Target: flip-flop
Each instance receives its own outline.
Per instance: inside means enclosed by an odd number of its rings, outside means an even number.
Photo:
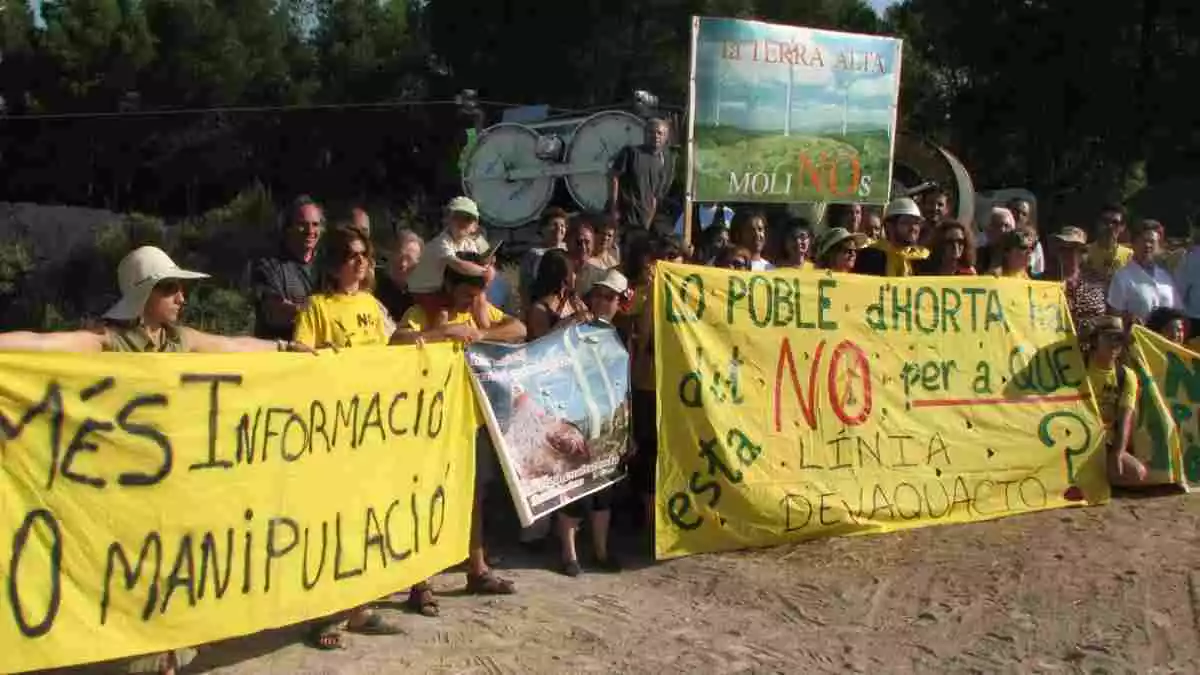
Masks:
[[[498,577],[493,572],[489,571],[480,575],[468,575],[466,589],[468,593],[479,595],[510,595],[516,592],[515,586],[512,581]]]
[[[438,602],[431,587],[426,584],[415,586],[411,589],[407,602],[408,607],[413,611],[427,617],[435,617],[439,615],[440,611]]]
[[[353,633],[364,635],[377,636],[402,634],[404,630],[399,624],[389,621],[377,614],[370,614],[366,620],[359,624],[348,624],[346,630]]]
[[[335,651],[345,648],[342,632],[338,627],[338,623],[328,623],[326,624],[319,624],[312,627],[307,634],[305,642],[312,648],[324,651]]]

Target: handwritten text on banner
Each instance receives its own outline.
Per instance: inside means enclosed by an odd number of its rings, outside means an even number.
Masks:
[[[322,616],[387,595],[456,563],[466,557],[474,474],[474,405],[462,351],[446,344],[419,348],[361,348],[334,355],[0,355],[0,409],[4,438],[0,481],[0,649],[6,670],[15,671],[83,663],[204,643]]]
[[[1082,386],[1086,376],[1060,289],[1054,284],[983,278],[896,279],[786,271],[759,274],[677,265],[661,265],[655,288],[656,350],[660,420],[656,545],[658,557],[776,544],[791,540],[989,519],[1016,513],[1108,500],[1099,424]]]

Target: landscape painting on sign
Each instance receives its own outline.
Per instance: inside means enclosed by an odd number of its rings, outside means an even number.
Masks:
[[[855,202],[882,204],[888,201],[900,77],[901,41],[893,38],[843,33],[730,19],[698,18],[695,23],[693,49],[695,64],[692,106],[692,193],[696,202]]]

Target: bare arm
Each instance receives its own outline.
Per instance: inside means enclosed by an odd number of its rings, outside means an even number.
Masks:
[[[527,332],[531,340],[536,339],[550,332],[551,326],[549,312],[539,304],[531,307],[527,315]]]
[[[258,352],[293,351],[314,351],[295,342],[289,342],[260,339],[248,336],[225,337],[208,333],[185,327],[181,328],[181,332],[192,351],[203,353],[225,353]]]
[[[506,316],[503,320],[498,322],[488,329],[481,332],[483,340],[506,343],[519,343],[525,340],[527,333],[527,329],[524,323],[514,317],[510,317]]]
[[[488,268],[456,257],[446,258],[446,266],[453,269],[457,272],[471,276],[482,277],[486,275]]]
[[[25,331],[0,333],[0,351],[15,352],[99,352],[104,350],[106,337],[103,331],[80,330],[67,332],[39,333]]]

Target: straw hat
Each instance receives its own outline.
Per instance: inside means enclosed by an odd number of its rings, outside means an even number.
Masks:
[[[189,280],[209,278],[207,274],[182,269],[161,249],[151,246],[143,246],[127,254],[120,262],[118,268],[118,282],[122,297],[104,316],[110,319],[125,321],[133,320],[140,316],[155,286],[160,282],[166,280]]]
[[[832,249],[848,239],[854,240],[855,248],[861,248],[865,243],[867,238],[864,234],[850,232],[848,229],[841,227],[834,227],[825,231],[817,241],[817,247],[816,258],[820,259],[825,257]]]
[[[1072,226],[1064,226],[1051,236],[1059,243],[1083,247],[1087,245],[1087,234],[1080,228]]]

